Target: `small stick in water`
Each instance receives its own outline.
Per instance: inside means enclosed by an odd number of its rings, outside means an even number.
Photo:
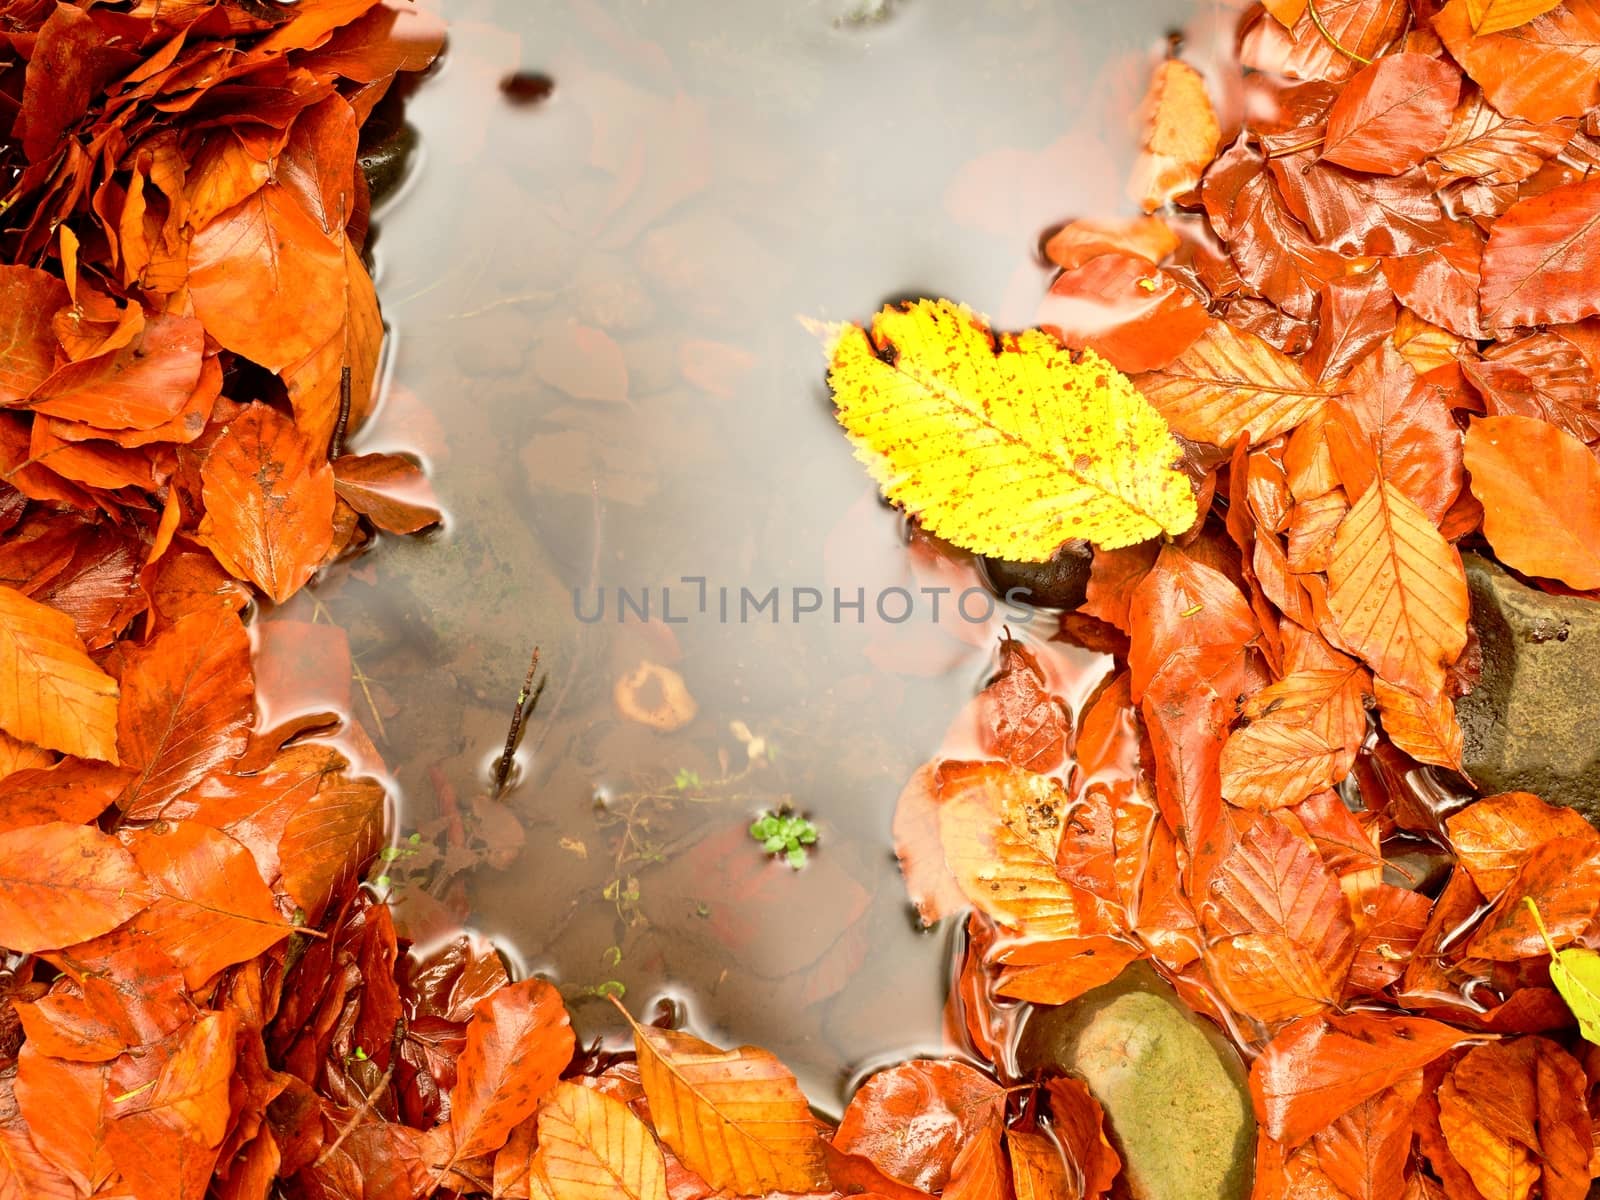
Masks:
[[[352,404],[352,374],[350,366],[346,365],[341,368],[340,379],[340,402],[336,424],[330,441],[329,452],[330,460],[339,458],[343,454],[345,437]]]
[[[540,660],[540,648],[535,645],[524,683],[518,694],[503,753],[496,764],[494,796],[498,799],[504,793],[529,706],[529,702],[535,695],[534,682]]]

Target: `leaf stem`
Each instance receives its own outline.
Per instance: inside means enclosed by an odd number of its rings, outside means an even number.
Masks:
[[[1525,896],[1524,901],[1532,914],[1539,932],[1551,957],[1555,958],[1559,953],[1554,944],[1535,901],[1532,896]]]
[[[1372,60],[1359,54],[1343,45],[1326,26],[1316,6],[1316,0],[1307,0],[1307,12],[1319,33],[1335,50],[1361,65],[1371,65]]]

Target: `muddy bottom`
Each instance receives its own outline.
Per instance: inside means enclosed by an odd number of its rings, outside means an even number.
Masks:
[[[818,344],[797,317],[860,321],[893,296],[950,295],[1013,327],[1029,324],[1049,277],[1035,250],[1042,232],[1074,216],[1128,211],[1122,193],[1139,96],[1173,29],[1225,41],[1229,15],[1173,0],[1131,6],[1016,0],[974,6],[932,0],[759,4],[458,0],[446,59],[409,102],[421,150],[397,196],[378,212],[377,277],[393,332],[384,404],[354,449],[409,449],[424,458],[450,517],[441,533],[389,545],[333,573],[285,615],[347,626],[359,670],[351,704],[403,792],[398,852],[387,870],[409,930],[421,938],[458,915],[561,984],[586,1039],[617,1032],[608,992],[639,1013],[668,997],[705,1037],[772,1048],[826,1109],[873,1063],[946,1048],[941,1022],[953,930],[920,930],[905,900],[889,839],[893,800],[989,672],[1001,626],[1037,642],[1054,622],[983,601],[973,565],[908,541],[830,418]],[[667,733],[620,715],[613,685],[644,662],[682,676],[695,717]],[[480,800],[532,645],[542,646],[545,682],[504,808]],[[819,829],[803,870],[766,856],[747,830],[761,812],[789,807]],[[1095,655],[1062,653],[1070,694],[1085,695],[1107,668]]]

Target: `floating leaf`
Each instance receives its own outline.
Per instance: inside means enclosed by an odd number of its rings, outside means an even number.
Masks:
[[[1485,797],[1449,815],[1444,825],[1457,859],[1484,896],[1496,896],[1508,886],[1530,856],[1541,844],[1558,838],[1589,837],[1600,839],[1600,835],[1574,809],[1554,806],[1527,792],[1514,792]]]
[[[1146,96],[1141,116],[1144,130],[1141,150],[1128,185],[1128,195],[1148,213],[1196,187],[1206,166],[1215,158],[1222,134],[1205,89],[1204,78],[1192,66],[1172,57],[1159,64]]]
[[[88,658],[69,615],[29,598],[13,588],[0,586],[0,728],[18,739],[67,753],[116,763],[117,684]]]
[[[929,530],[968,549],[1014,560],[1044,561],[1066,540],[1079,536],[1112,548],[1187,529],[1195,521],[1196,505],[1186,476],[1172,468],[1180,453],[1163,420],[1120,374],[1089,351],[1076,361],[1051,336],[1037,331],[997,335],[968,309],[946,301],[919,301],[903,308],[886,307],[874,318],[870,331],[845,325],[833,342],[829,378],[841,423],[887,496],[916,513]]]
[[[986,1129],[999,1128],[1005,1112],[1005,1092],[995,1081],[961,1062],[932,1060],[914,1060],[873,1073],[852,1096],[832,1143],[842,1152],[867,1158],[889,1178],[926,1192],[938,1192],[947,1186],[961,1150]],[[917,1135],[908,1138],[907,1130],[914,1127]]]

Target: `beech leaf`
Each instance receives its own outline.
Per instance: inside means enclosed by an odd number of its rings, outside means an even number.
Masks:
[[[1352,78],[1329,110],[1322,154],[1324,159],[1355,170],[1395,175],[1410,169],[1440,147],[1449,129],[1461,82],[1460,73],[1448,62],[1425,54],[1404,52],[1379,58]]]
[[[94,827],[55,822],[0,832],[0,945],[23,954],[58,948],[100,936],[138,913],[150,903],[151,892],[134,858],[115,840]]]
[[[667,1168],[662,1152],[651,1132],[626,1104],[593,1088],[566,1081],[558,1083],[541,1104],[537,1119],[537,1149],[530,1169],[557,1200],[667,1200]]]
[[[1065,540],[1083,537],[1110,549],[1190,528],[1198,511],[1187,477],[1173,467],[1180,452],[1162,419],[1122,375],[1089,350],[1076,361],[1053,337],[1039,331],[998,335],[963,305],[927,300],[879,311],[868,331],[852,324],[833,331],[829,377],[840,422],[887,497],[914,512],[931,532],[976,552],[1024,561],[1045,561]]]
[[[1484,251],[1481,301],[1484,324],[1494,331],[1519,326],[1576,322],[1600,314],[1600,298],[1593,281],[1600,272],[1600,178],[1592,178],[1544,191],[1514,205],[1495,222]]]
[[[20,740],[75,755],[117,763],[116,740],[118,684],[90,660],[68,614],[28,598],[14,588],[0,586],[0,728]]]
[[[1469,604],[1466,582],[1459,556],[1417,505],[1386,480],[1377,479],[1358,500],[1339,526],[1329,566],[1327,603],[1340,639],[1367,662],[1378,677],[1422,695],[1431,695],[1442,688],[1445,667],[1454,661],[1465,645]]]
[[[1511,29],[1524,24],[1558,6],[1562,0],[1467,0],[1467,9],[1473,32],[1481,37]]]
[[[826,1183],[822,1140],[806,1099],[792,1073],[768,1052],[748,1046],[722,1051],[688,1034],[636,1024],[631,1017],[640,1074],[658,1135],[687,1166],[713,1186],[751,1197],[775,1190],[800,1193],[821,1190]]]
[[[1600,587],[1600,464],[1585,444],[1556,426],[1532,417],[1507,415],[1474,419],[1464,439],[1464,460],[1470,475],[1470,487],[1484,508],[1484,532],[1500,561],[1525,574],[1561,580],[1573,587],[1585,590]]]
[[[530,1117],[570,1062],[575,1045],[570,1019],[554,985],[536,978],[503,986],[476,1003],[466,1030],[466,1043],[457,1064],[456,1084],[451,1093],[450,1127],[453,1143],[450,1164],[492,1153],[504,1144],[513,1127]]]

